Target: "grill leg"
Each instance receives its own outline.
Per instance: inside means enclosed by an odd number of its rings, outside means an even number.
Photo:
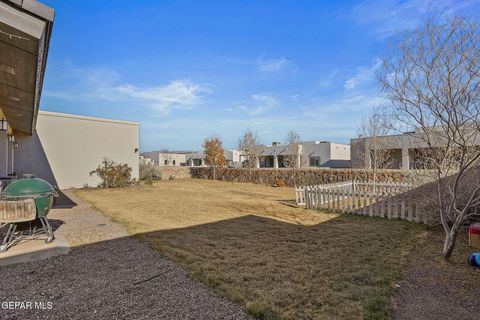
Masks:
[[[3,240],[2,245],[0,245],[0,252],[5,252],[11,244],[14,238],[15,233],[17,226],[15,223],[10,223],[6,234]]]
[[[47,235],[46,243],[51,243],[54,239],[54,234],[51,226],[49,223],[48,219],[45,217],[41,217],[39,218],[45,231]]]

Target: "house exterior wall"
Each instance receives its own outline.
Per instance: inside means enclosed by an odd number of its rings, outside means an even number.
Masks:
[[[15,170],[19,176],[23,174],[32,173],[38,177],[46,180],[61,189],[85,187],[85,185],[94,186],[98,185],[100,179],[94,175],[90,177],[90,172],[99,166],[104,156],[118,163],[125,163],[132,168],[132,178],[139,178],[139,159],[138,155],[139,137],[139,123],[81,116],[61,113],[47,112],[40,112],[38,117],[36,130],[32,136],[19,133],[15,134],[19,145],[15,153]]]
[[[418,137],[415,132],[414,132],[397,135],[381,136],[375,138],[375,140],[371,137],[364,137],[351,139],[351,150],[352,168],[366,168],[371,167],[370,158],[370,152],[367,151],[373,148],[371,144],[375,144],[378,149],[389,150],[389,157],[387,167],[389,169],[402,169],[406,170],[411,169],[413,154],[415,149],[423,149],[428,147],[425,142]]]
[[[311,157],[319,157],[320,161],[320,165],[322,165],[326,162],[331,158],[330,147],[330,142],[321,142],[317,143],[302,143],[301,167],[316,167],[311,165]]]
[[[330,142],[331,155],[331,159],[344,160],[350,160],[350,146],[345,144],[331,143]]]
[[[199,152],[194,152],[187,154],[186,155],[186,165],[189,166],[202,166],[206,165],[206,163],[203,151],[197,151]],[[238,150],[224,150],[224,156],[227,163],[227,166],[240,166],[240,158],[241,152]]]
[[[150,157],[139,156],[139,163],[142,165],[152,165],[154,164],[153,159],[149,158]]]
[[[262,146],[261,150],[259,154],[261,167],[283,167],[283,158],[286,156],[292,155],[296,147],[298,148],[297,155],[299,155],[299,167],[305,168],[310,167],[331,167],[344,168],[349,167],[350,151],[350,146],[345,144],[332,143],[327,141],[309,141],[300,143],[296,146],[281,145],[269,146]]]
[[[186,165],[186,154],[166,153],[159,153],[158,156],[158,161],[157,165],[160,166],[177,166]]]
[[[183,153],[165,152],[154,151],[150,152],[142,152],[141,156],[146,157],[144,158],[149,158],[153,161],[153,165],[160,166],[178,166],[187,165],[187,154]]]

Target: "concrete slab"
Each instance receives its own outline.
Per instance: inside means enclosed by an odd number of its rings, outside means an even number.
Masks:
[[[11,247],[5,252],[0,252],[0,266],[36,261],[45,259],[60,255],[67,254],[71,251],[68,242],[60,232],[55,232],[55,240],[51,243],[45,243],[45,237],[40,237],[36,239],[29,238],[25,238],[15,245]]]

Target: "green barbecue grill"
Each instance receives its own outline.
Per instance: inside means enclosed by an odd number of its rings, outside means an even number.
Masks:
[[[0,196],[0,227],[8,226],[8,228],[0,248],[0,252],[6,250],[13,244],[14,240],[26,234],[23,232],[17,232],[17,224],[29,221],[30,225],[27,233],[31,236],[36,236],[40,234],[47,234],[46,242],[49,243],[53,241],[54,237],[53,231],[48,221],[47,216],[53,204],[53,198],[58,196],[57,192],[49,183],[44,180],[36,178],[33,176],[27,176],[27,178],[16,180],[10,183],[3,191]],[[32,230],[31,222],[38,219],[43,227],[39,228],[35,227]]]

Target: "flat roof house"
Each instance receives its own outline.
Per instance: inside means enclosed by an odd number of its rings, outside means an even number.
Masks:
[[[291,145],[286,145],[278,142],[274,142],[270,145],[259,147],[259,160],[256,167],[265,168],[278,168],[285,167],[284,160],[286,156],[297,156],[296,163],[298,167],[307,168],[307,167],[320,168],[350,168],[350,146],[346,144],[342,144],[325,141],[306,141]]]
[[[240,167],[241,165],[241,152],[237,150],[224,150],[224,156],[226,161],[226,165],[230,167]],[[203,151],[197,151],[199,152],[195,152],[187,154],[187,165],[190,166],[205,166],[206,164],[205,157]]]
[[[141,156],[152,159],[152,164],[158,166],[185,166],[187,161],[186,160],[186,152],[180,152],[158,151],[153,151],[149,152],[141,152]]]
[[[421,169],[424,165],[420,155],[422,151],[428,150],[428,145],[422,140],[418,131],[413,131],[400,134],[374,137],[362,137],[351,139],[351,156],[353,168],[369,168],[372,166],[371,162],[372,152],[368,150],[373,150],[375,144],[377,149],[387,151],[384,161],[383,167],[387,169],[401,169],[405,170],[414,169]]]
[[[39,111],[43,82],[54,18],[54,9],[33,0],[0,0],[0,177],[5,180],[26,174],[33,174],[48,181],[53,185],[61,189],[87,185],[94,186],[100,181],[88,174],[99,165],[104,156],[116,162],[128,164],[132,169],[133,178],[138,178],[138,167],[139,123],[59,113]]]

